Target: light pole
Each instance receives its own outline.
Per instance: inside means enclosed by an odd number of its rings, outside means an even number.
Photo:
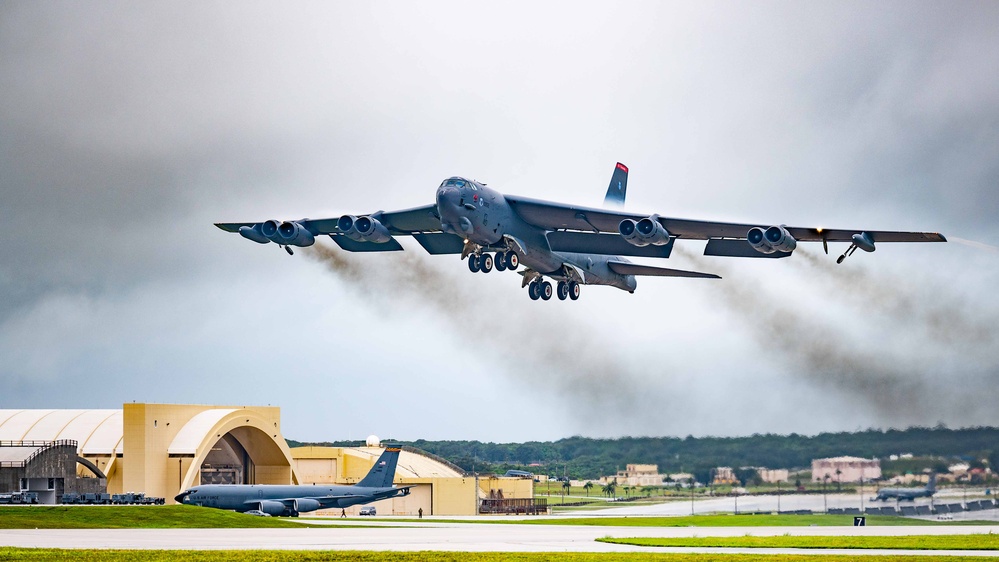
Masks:
[[[695,479],[691,478],[689,483],[691,495],[691,514],[693,517],[694,513],[694,480]]]
[[[824,508],[824,512],[828,514],[827,499],[826,488],[828,479],[830,475],[826,474],[823,477],[823,492]]]
[[[781,483],[778,477],[777,484],[777,504],[778,510],[777,508],[778,515],[780,514],[781,510],[781,489],[780,485]]]
[[[860,477],[860,511],[862,515],[864,512],[864,494],[863,485],[864,481],[863,472],[863,466],[861,466]]]

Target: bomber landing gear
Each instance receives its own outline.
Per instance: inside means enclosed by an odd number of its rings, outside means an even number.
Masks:
[[[471,272],[481,272],[488,273],[495,267],[497,271],[509,270],[514,271],[519,267],[519,257],[514,250],[498,252],[494,256],[488,253],[472,254],[468,254],[468,267]]]
[[[528,289],[529,295],[532,300],[537,300],[541,297],[541,293],[540,282],[535,281],[528,284]]]
[[[532,300],[549,300],[554,296],[558,296],[559,300],[567,300],[565,299],[578,300],[580,293],[580,288],[578,283],[574,281],[559,281],[554,289],[551,283],[543,280],[540,277],[528,284],[528,291],[529,295]]]
[[[515,250],[507,250],[509,251],[497,253],[497,262],[502,261],[505,268],[512,271],[516,270],[519,266],[519,257]]]
[[[487,273],[491,272],[493,268],[494,262],[492,255],[484,253],[479,256],[478,262],[479,268],[483,273]]]
[[[557,295],[560,300],[565,300],[569,298],[572,300],[578,300],[580,293],[580,289],[579,284],[575,281],[560,281],[557,286]]]
[[[540,295],[542,299],[546,301],[551,299],[553,292],[553,288],[550,282],[544,281],[540,283]]]

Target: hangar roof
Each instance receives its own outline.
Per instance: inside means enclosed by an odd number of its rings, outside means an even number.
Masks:
[[[460,473],[435,459],[404,449],[400,454],[396,473],[398,477],[409,478],[440,478],[463,477]],[[358,447],[356,448],[345,448],[344,453],[369,458],[373,461],[385,451],[380,447]]]
[[[0,446],[0,462],[23,462],[31,455],[40,449],[42,447],[12,447]]]
[[[40,440],[50,441],[64,439],[74,440],[78,442],[78,451],[84,455],[111,455],[122,451],[123,425],[123,410],[26,410],[0,410],[0,440],[7,441]]]
[[[198,414],[188,421],[174,438],[168,449],[168,454],[195,454],[202,441],[217,423],[236,410],[232,409],[209,409]]]

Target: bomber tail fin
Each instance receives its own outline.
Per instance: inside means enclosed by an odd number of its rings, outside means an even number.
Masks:
[[[626,194],[628,174],[628,167],[618,161],[615,167],[604,201],[605,206],[615,206],[619,207],[624,205]]]
[[[377,488],[392,487],[401,447],[386,447],[386,448],[374,465],[363,479],[356,484],[360,487],[373,487]]]
[[[932,492],[936,491],[935,483],[936,485],[936,474],[935,472],[930,475],[926,488],[927,491]]]

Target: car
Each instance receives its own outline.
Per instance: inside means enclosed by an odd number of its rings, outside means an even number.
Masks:
[[[360,509],[359,514],[361,516],[376,516],[376,508],[373,506],[367,506]]]
[[[249,510],[244,512],[245,514],[250,515],[257,516],[270,517],[271,515],[262,511],[258,509],[253,509],[255,510]]]

